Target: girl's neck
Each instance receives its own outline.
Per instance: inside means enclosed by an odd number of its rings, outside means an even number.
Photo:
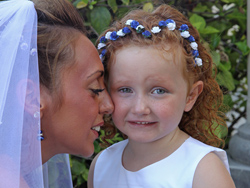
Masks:
[[[145,143],[139,143],[132,140],[130,140],[124,150],[122,158],[123,166],[128,170],[132,171],[136,171],[141,169],[147,166],[163,159],[169,156],[181,146],[189,136],[178,128],[173,132],[173,133],[153,142]]]

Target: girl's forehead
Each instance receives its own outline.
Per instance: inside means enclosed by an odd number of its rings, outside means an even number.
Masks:
[[[141,54],[146,54],[144,55],[150,54],[151,56],[163,58],[167,62],[172,62],[178,66],[185,67],[185,60],[182,48],[182,46],[175,43],[166,43],[168,44],[161,43],[163,44],[151,45],[135,45],[133,44],[124,46],[116,50],[112,59],[112,64],[116,62],[117,58],[118,55],[125,52],[128,56],[132,55]]]

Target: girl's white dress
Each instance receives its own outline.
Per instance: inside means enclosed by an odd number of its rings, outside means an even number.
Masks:
[[[128,142],[128,139],[115,144],[106,149],[101,153],[96,162],[94,173],[94,188],[192,188],[192,184],[195,171],[198,164],[203,157],[210,152],[214,152],[222,161],[228,170],[229,171],[228,161],[226,153],[224,150],[207,145],[191,137],[189,137],[178,149],[169,156],[138,171],[134,172],[129,171],[124,168],[122,164],[122,153]]]

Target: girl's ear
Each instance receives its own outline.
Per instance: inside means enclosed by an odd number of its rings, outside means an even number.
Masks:
[[[34,115],[35,112],[39,111],[40,107],[39,106],[40,101],[39,100],[39,86],[33,81],[29,79],[24,79],[19,81],[17,87],[16,91],[18,100],[21,105],[24,105],[25,112],[26,111],[32,115]]]
[[[201,81],[196,81],[198,82],[194,83],[187,97],[186,105],[184,111],[187,112],[191,110],[196,101],[198,97],[201,93],[203,90],[203,82]]]

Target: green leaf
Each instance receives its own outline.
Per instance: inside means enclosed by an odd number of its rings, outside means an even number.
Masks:
[[[108,0],[108,4],[111,8],[114,13],[116,12],[118,8],[117,5],[116,0]]]
[[[154,8],[152,3],[148,2],[150,3],[145,3],[143,6],[143,10],[147,12],[152,12]]]
[[[89,170],[87,169],[82,173],[82,177],[86,182],[88,180],[88,176]]]
[[[94,145],[94,151],[95,153],[99,153],[101,150],[100,144],[96,141],[98,140],[95,140]]]
[[[76,8],[79,9],[86,7],[88,4],[88,0],[81,0],[81,1],[77,3]]]
[[[216,79],[219,84],[220,85],[225,87],[230,91],[234,90],[235,86],[234,84],[234,80],[232,75],[231,72],[224,70],[226,71],[219,72],[216,77]]]
[[[82,1],[83,0],[75,0],[77,1],[73,2],[73,5],[76,7],[78,3]]]
[[[191,19],[189,19],[191,23],[196,29],[200,31],[201,30],[205,28],[206,24],[206,22],[204,18],[196,14],[194,14],[189,18]]]
[[[91,24],[95,30],[96,30],[98,34],[100,34],[110,25],[111,19],[111,15],[109,11],[106,7],[94,7],[90,14]]]
[[[220,32],[220,31],[215,28],[211,26],[207,26],[206,28],[202,29],[200,29],[200,33],[203,34],[212,34]]]
[[[220,63],[218,67],[219,70],[224,71],[229,71],[231,67],[231,65],[228,61],[227,63]]]
[[[122,1],[125,5],[129,5],[130,0],[122,0]]]
[[[231,20],[246,20],[246,15],[242,13],[237,10],[236,9],[233,13],[226,15],[226,19]]]
[[[232,96],[228,94],[226,95],[224,95],[223,98],[223,104],[224,104],[230,108],[231,109],[232,108],[234,103],[233,104]]]
[[[204,6],[200,3],[198,3],[196,7],[191,11],[196,12],[205,12],[208,8],[205,4]]]
[[[215,34],[214,33],[211,37],[210,47],[211,45],[212,49],[216,49],[214,48],[218,47],[219,43],[220,43],[221,37],[219,35]]]
[[[244,56],[249,54],[250,50],[250,49],[247,44],[247,40],[243,40],[245,41],[235,43],[235,44],[242,53]]]
[[[86,165],[85,167],[84,163],[82,163],[76,160],[72,160],[72,168],[71,169],[73,174],[78,175],[82,174],[86,169]]]
[[[144,2],[148,0],[132,0],[132,3],[135,4],[139,4]]]
[[[231,3],[235,3],[239,0],[220,0],[223,2],[228,4]]]
[[[211,54],[213,61],[217,67],[218,65],[219,67],[220,61],[220,54],[215,51],[212,51]]]

